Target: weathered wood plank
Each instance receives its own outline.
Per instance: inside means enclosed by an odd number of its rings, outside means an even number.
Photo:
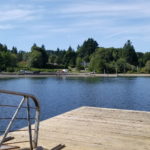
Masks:
[[[52,118],[41,122],[40,126],[39,145],[40,145],[48,149],[55,147],[60,144],[65,145],[64,150],[128,150],[150,150],[150,112],[134,111],[125,110],[109,109],[101,108],[85,107],[81,107],[81,108],[74,110]],[[20,138],[25,140],[28,136],[27,133],[16,133],[18,132],[12,134],[15,136],[15,139]],[[27,142],[26,144],[19,146],[27,146]]]

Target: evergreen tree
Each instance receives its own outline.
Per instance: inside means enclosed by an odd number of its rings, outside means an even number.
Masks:
[[[82,59],[86,62],[89,62],[90,60],[90,55],[94,53],[96,49],[97,47],[98,49],[98,44],[94,39],[90,38],[86,41],[85,40],[83,44],[80,48],[78,45],[78,56],[82,58],[84,58]]]
[[[150,52],[146,52],[143,56],[143,62],[145,65],[147,61],[150,60]]]
[[[43,45],[40,47],[39,47],[35,44],[31,47],[31,51],[29,61],[29,66],[33,67],[42,68],[46,67],[46,65],[48,61],[48,56],[45,49],[45,46]]]
[[[68,49],[66,52],[66,53],[64,57],[65,64],[66,68],[68,66],[74,67],[76,62],[76,53],[72,48],[70,45]]]
[[[13,46],[11,52],[15,54],[17,54],[17,48]]]
[[[138,60],[137,55],[135,51],[134,47],[129,39],[125,44],[123,48],[122,55],[124,59],[125,59],[127,63],[134,65],[137,65],[138,64]]]

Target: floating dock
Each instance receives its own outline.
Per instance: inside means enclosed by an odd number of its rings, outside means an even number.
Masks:
[[[66,146],[61,148],[63,150],[150,150],[150,112],[137,111],[123,110],[111,109],[88,107],[82,107],[77,109],[76,109],[41,122],[40,125],[39,141],[38,145],[43,147],[49,149],[49,150],[61,144]],[[22,132],[16,133],[11,134],[16,138],[16,143],[13,145],[24,147],[29,147],[26,145],[20,145],[17,140],[27,140],[28,135]],[[12,146],[15,141],[12,141]]]

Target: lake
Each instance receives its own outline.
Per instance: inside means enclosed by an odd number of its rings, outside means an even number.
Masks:
[[[30,93],[36,96],[40,100],[41,108],[41,120],[43,120],[82,106],[86,106],[101,107],[123,109],[139,110],[146,111],[150,111],[150,77],[114,77],[110,78],[98,77],[86,78],[82,77],[76,78],[78,77],[67,77],[69,78],[61,77],[47,77],[43,78],[12,78],[0,79],[0,89],[10,90],[15,91]],[[11,103],[14,98],[6,95],[0,94],[0,103]],[[7,114],[6,109],[4,114],[0,113],[2,116]]]

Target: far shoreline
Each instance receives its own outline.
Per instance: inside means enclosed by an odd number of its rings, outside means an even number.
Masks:
[[[121,74],[123,73],[119,74],[98,74],[94,73],[96,74],[90,73],[60,73],[62,74],[54,73],[48,73],[32,74],[24,74],[8,73],[0,73],[0,78],[21,78],[36,77],[150,77],[150,74]]]

